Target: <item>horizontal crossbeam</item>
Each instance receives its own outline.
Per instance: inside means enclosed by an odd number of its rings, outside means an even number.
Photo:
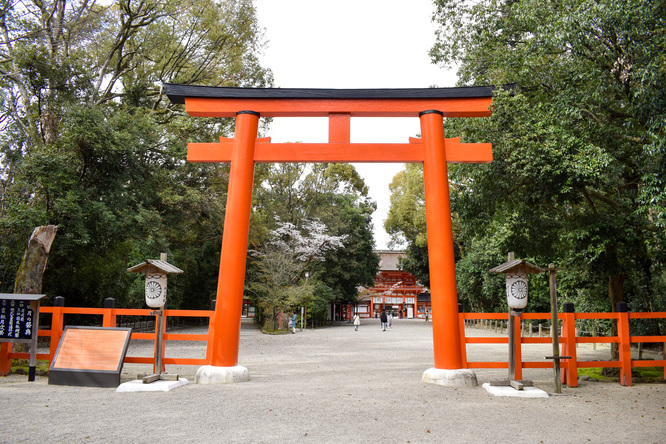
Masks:
[[[333,113],[346,113],[353,117],[418,117],[420,112],[428,110],[437,110],[443,113],[443,117],[487,117],[491,115],[490,108],[493,97],[453,98],[413,99],[256,99],[184,97],[185,107],[188,114],[195,117],[235,117],[237,112],[244,110],[250,110],[257,113],[262,117],[326,117]]]
[[[410,143],[271,143],[269,138],[257,139],[254,152],[254,161],[260,163],[273,163],[292,162],[317,163],[419,163],[424,161],[423,145],[420,138],[410,138]],[[492,161],[492,143],[460,143],[460,137],[445,139],[446,158],[449,163],[488,163]],[[231,162],[234,139],[221,138],[219,143],[189,143],[188,148],[188,162]]]
[[[355,99],[398,99],[402,100],[411,99],[436,98],[440,99],[457,98],[492,97],[497,88],[489,86],[450,87],[446,88],[388,88],[354,89],[312,88],[255,88],[233,87],[220,87],[197,85],[188,85],[164,83],[164,91],[173,103],[184,104],[185,98],[191,97],[255,99]],[[498,87],[503,90],[512,91],[517,87],[514,83]]]

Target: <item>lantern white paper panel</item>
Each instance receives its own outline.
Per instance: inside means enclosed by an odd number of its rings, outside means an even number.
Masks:
[[[167,278],[167,274],[151,274],[146,274],[145,289],[145,296],[147,305],[152,308],[156,308],[163,307],[166,302]]]
[[[510,308],[518,309],[522,309],[526,307],[528,298],[528,283],[526,274],[515,274],[506,276],[506,281],[507,303]]]

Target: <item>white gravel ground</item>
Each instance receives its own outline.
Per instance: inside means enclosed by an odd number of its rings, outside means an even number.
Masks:
[[[543,399],[497,398],[487,393],[480,384],[506,376],[506,370],[475,370],[480,386],[474,389],[456,389],[421,383],[422,372],[433,366],[432,325],[416,320],[395,320],[391,329],[382,333],[377,320],[363,320],[358,332],[346,325],[279,335],[265,335],[244,320],[241,335],[239,363],[250,370],[250,382],[221,385],[199,385],[192,383],[168,392],[117,393],[114,388],[69,387],[49,385],[47,376],[28,383],[26,376],[16,375],[0,378],[0,442],[70,443],[74,442],[137,443],[280,443],[288,442],[343,443],[666,443],[666,384],[645,384],[623,387],[616,383],[581,382],[579,388],[563,388],[565,395]],[[469,345],[468,360],[506,360],[506,345]],[[205,344],[193,342],[178,345],[167,343],[166,356],[204,357]],[[554,391],[553,370],[524,370],[524,377],[546,392]],[[552,351],[549,345],[529,346],[522,351],[525,359],[540,360]],[[152,370],[152,366],[128,364],[123,369],[123,382]],[[197,366],[167,366],[167,370],[193,381]],[[589,345],[580,347],[581,359],[608,359],[608,351],[593,351]],[[145,341],[132,341],[131,355],[149,355],[153,347]],[[468,328],[469,335],[490,336],[491,332]]]

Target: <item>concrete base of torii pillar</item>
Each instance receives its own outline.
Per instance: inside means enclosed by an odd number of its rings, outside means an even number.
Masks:
[[[223,367],[207,365],[199,368],[195,377],[195,383],[200,384],[220,384],[241,382],[245,382],[250,380],[249,370],[242,366],[238,365],[231,367]]]
[[[428,383],[451,387],[456,387],[473,388],[478,386],[477,378],[474,372],[468,369],[458,369],[450,370],[444,369],[430,368],[423,373],[422,381]]]

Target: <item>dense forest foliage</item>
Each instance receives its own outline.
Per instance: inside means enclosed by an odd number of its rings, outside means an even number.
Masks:
[[[127,268],[166,251],[169,262],[185,271],[169,280],[169,307],[208,308],[216,292],[229,169],[226,164],[196,164],[185,162],[188,141],[213,141],[233,136],[233,119],[207,119],[187,117],[182,106],[171,104],[162,91],[162,83],[244,87],[272,87],[272,72],[257,61],[265,42],[251,0],[117,0],[101,3],[86,0],[1,1],[0,44],[0,292],[12,292],[15,275],[32,229],[39,225],[56,224],[59,230],[51,250],[43,290],[51,298],[64,295],[67,306],[100,306],[105,298],[114,297],[118,307],[143,307],[143,278],[126,272]],[[342,249],[323,251],[323,256],[306,262],[310,273],[308,303],[356,299],[356,285],[368,285],[377,268],[369,216],[374,208],[363,183],[351,166],[257,165],[255,177],[255,200],[249,251],[260,252],[268,247],[272,232],[288,221],[304,236],[308,236],[307,223],[319,223],[320,234],[342,237],[347,241]],[[265,282],[266,256],[251,256],[248,275],[259,280],[248,287],[247,295],[259,301],[268,294],[259,290],[258,282]]]
[[[258,62],[265,41],[251,0],[117,0],[101,4],[84,0],[4,1],[0,5],[0,292],[10,292],[27,240],[36,225],[58,225],[43,286],[49,297],[65,296],[67,305],[100,306],[103,299],[114,296],[121,307],[143,307],[143,282],[126,268],[163,253],[185,273],[169,280],[169,307],[207,308],[215,296],[228,181],[229,165],[186,163],[186,143],[212,141],[233,135],[233,119],[191,118],[162,94],[162,83],[252,87],[274,86],[271,71]],[[538,265],[557,264],[561,300],[574,302],[578,311],[611,311],[620,300],[628,302],[631,310],[666,311],[666,16],[663,3],[644,0],[480,1],[436,0],[434,17],[440,28],[430,52],[434,63],[458,66],[460,85],[517,85],[497,90],[491,118],[445,120],[446,136],[493,144],[494,161],[486,165],[450,165],[450,176],[459,297],[466,310],[505,311],[502,277],[488,274],[489,269],[505,261],[509,251]],[[343,164],[257,165],[248,258],[246,294],[268,315],[278,307],[307,304],[312,318],[323,319],[331,301],[355,301],[358,285],[370,285],[377,269],[370,216],[375,207],[354,167]],[[408,247],[405,267],[429,284],[422,165],[408,165],[391,184],[392,204],[385,228]],[[530,311],[549,311],[546,276],[530,278]],[[271,122],[263,121],[259,132],[265,132]],[[645,329],[664,331],[654,323]]]
[[[459,296],[466,310],[505,311],[503,277],[490,275],[487,270],[506,261],[508,251],[543,267],[551,263],[563,269],[558,274],[560,299],[575,303],[577,311],[613,311],[618,301],[626,301],[632,311],[666,311],[666,15],[663,2],[636,0],[571,0],[548,2],[529,0],[462,2],[454,0],[437,0],[435,18],[440,26],[431,54],[434,63],[459,65],[459,85],[516,85],[515,90],[498,88],[490,119],[446,119],[445,130],[448,137],[461,136],[465,142],[492,142],[494,161],[486,165],[449,165]],[[424,228],[421,166],[408,166],[392,183],[392,208],[386,226],[396,239],[406,241],[410,253],[405,265],[425,282],[428,278],[427,241],[422,235]],[[530,277],[530,311],[549,311],[548,288],[545,276]]]

